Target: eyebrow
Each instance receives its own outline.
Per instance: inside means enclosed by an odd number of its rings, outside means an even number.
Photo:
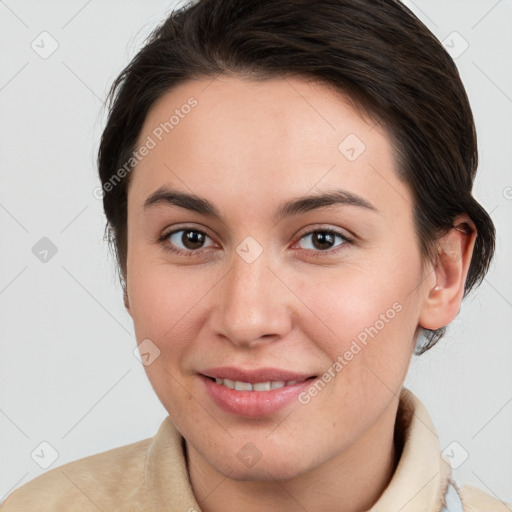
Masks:
[[[335,205],[346,205],[359,207],[371,211],[378,212],[378,210],[368,201],[362,197],[345,190],[337,189],[320,194],[300,197],[283,203],[274,214],[273,219],[276,223],[287,217],[304,213],[320,208]],[[193,194],[187,193],[172,189],[166,186],[162,186],[150,195],[145,201],[142,209],[146,211],[158,205],[175,205],[198,213],[207,216],[216,218],[222,221],[222,215],[216,206],[206,199]]]

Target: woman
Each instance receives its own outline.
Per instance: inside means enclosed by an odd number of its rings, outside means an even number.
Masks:
[[[219,0],[191,3],[168,17],[112,86],[110,114],[101,141],[98,161],[108,232],[117,255],[125,305],[133,320],[142,360],[154,390],[169,414],[155,437],[67,464],[35,479],[10,495],[0,510],[142,510],[191,511],[268,510],[418,511],[502,510],[503,503],[472,487],[458,488],[441,454],[434,426],[419,399],[402,386],[412,355],[432,348],[459,310],[462,298],[484,278],[495,249],[492,220],[471,195],[477,164],[476,136],[471,110],[455,65],[436,38],[401,3],[390,0],[269,1]]]

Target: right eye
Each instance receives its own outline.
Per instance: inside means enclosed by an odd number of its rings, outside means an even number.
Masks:
[[[190,228],[185,228],[165,233],[159,240],[163,247],[170,252],[182,255],[189,256],[195,255],[201,248],[215,246],[215,244],[207,234],[199,230]],[[207,246],[204,245],[207,239],[213,242]]]

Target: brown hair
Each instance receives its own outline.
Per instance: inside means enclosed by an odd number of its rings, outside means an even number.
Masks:
[[[109,115],[101,140],[98,156],[99,173],[104,192],[103,203],[107,219],[106,236],[116,255],[121,283],[125,289],[127,249],[127,194],[131,173],[123,173],[118,185],[106,187],[113,176],[129,162],[148,111],[155,102],[173,87],[190,79],[223,74],[234,74],[252,79],[261,79],[294,75],[319,81],[335,88],[387,128],[394,142],[399,175],[413,192],[415,224],[421,251],[425,258],[435,259],[439,237],[451,228],[457,214],[466,213],[476,226],[477,238],[465,286],[465,295],[483,280],[494,254],[495,230],[491,218],[471,194],[477,167],[477,143],[473,117],[467,96],[454,62],[434,35],[399,0],[321,0],[313,3],[309,0],[196,0],[174,11],[151,34],[140,51],[114,81],[108,97]],[[424,331],[426,342],[415,352],[420,354],[432,347],[446,331],[444,327],[435,331]]]

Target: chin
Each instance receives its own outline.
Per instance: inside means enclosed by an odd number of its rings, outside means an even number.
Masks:
[[[294,478],[305,472],[305,469],[294,467],[288,462],[285,468],[282,464],[265,464],[259,463],[255,466],[251,468],[241,468],[238,466],[235,468],[227,468],[227,472],[222,471],[221,468],[218,468],[220,472],[224,474],[233,480],[240,481],[267,481],[269,482],[278,480],[280,481]]]
[[[270,452],[269,454],[261,453],[261,457],[251,465],[251,460],[246,464],[237,457],[233,460],[227,461],[225,456],[220,455],[214,464],[218,471],[231,479],[239,481],[266,481],[285,480],[294,478],[311,469],[316,465],[310,461],[302,460],[296,458],[297,454],[275,453]]]

